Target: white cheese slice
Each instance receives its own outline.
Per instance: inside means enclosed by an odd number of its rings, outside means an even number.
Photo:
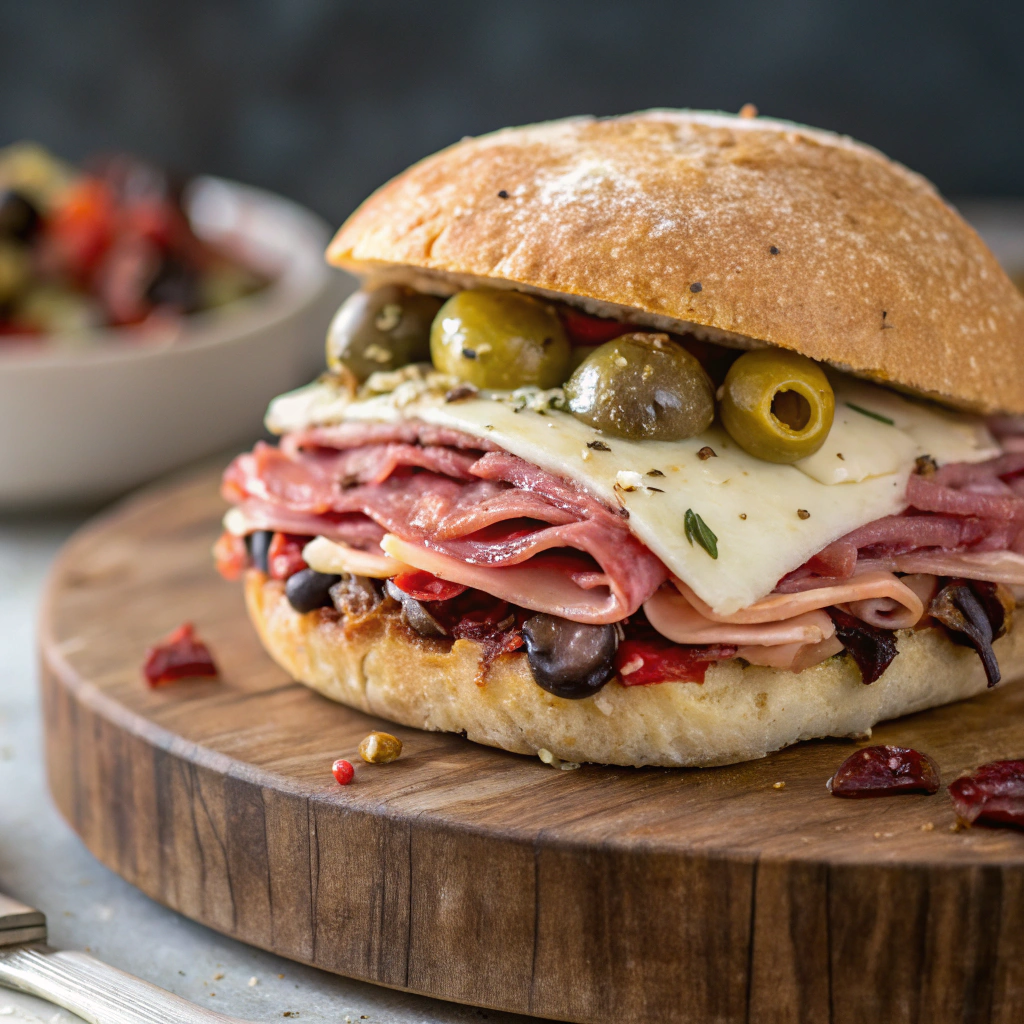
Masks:
[[[717,613],[730,614],[769,594],[779,579],[831,542],[872,520],[903,511],[906,483],[917,455],[928,454],[941,463],[954,460],[981,461],[999,451],[979,420],[946,413],[875,387],[846,379],[838,386],[835,434],[819,454],[795,466],[768,463],[748,455],[718,426],[683,442],[629,441],[602,434],[565,412],[525,409],[487,395],[446,403],[436,391],[406,383],[393,393],[332,407],[333,419],[387,421],[415,418],[482,437],[553,474],[574,480],[599,499],[628,510],[630,529]],[[323,392],[317,399],[305,389],[275,400],[267,419],[273,430],[295,430],[307,425],[306,411],[315,410],[314,421],[322,424],[331,399]],[[717,537],[717,559],[685,537],[684,516],[691,508]],[[892,426],[849,408],[848,400],[893,420]],[[702,459],[697,452],[709,446],[716,455]]]

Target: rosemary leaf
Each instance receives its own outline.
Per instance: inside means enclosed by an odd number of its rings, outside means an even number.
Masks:
[[[714,559],[718,559],[717,537],[698,514],[689,508],[684,515],[684,527],[685,535],[691,546],[695,541]]]
[[[894,420],[886,416],[869,410],[850,402],[845,403],[851,409],[859,413],[875,420],[891,426],[895,425]]]

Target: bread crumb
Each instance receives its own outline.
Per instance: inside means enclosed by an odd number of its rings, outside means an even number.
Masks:
[[[781,790],[785,789],[786,785],[785,781],[778,781],[773,784],[773,789],[777,790]]]
[[[752,119],[757,117],[759,112],[757,107],[753,103],[747,102],[739,110],[738,116],[744,119]]]
[[[935,826],[933,822],[928,822],[920,825],[920,830],[927,832],[934,831]]]
[[[256,987],[259,983],[259,979],[255,976],[251,976],[248,982],[248,987]]]
[[[563,761],[545,748],[540,748],[537,752],[539,759],[544,763],[554,768],[567,771],[574,770],[581,767],[580,763],[569,761]]]
[[[225,976],[223,972],[219,972],[213,975],[213,980],[216,981],[222,980]]]

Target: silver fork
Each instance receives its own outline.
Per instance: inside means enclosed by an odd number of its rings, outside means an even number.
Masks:
[[[0,893],[0,985],[36,996],[69,1010],[93,1024],[248,1024],[243,1021],[206,1009],[110,966],[85,953],[55,950],[46,945],[47,933],[45,915]]]

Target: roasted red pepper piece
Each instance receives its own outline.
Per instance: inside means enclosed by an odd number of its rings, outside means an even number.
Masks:
[[[446,601],[458,596],[465,592],[468,588],[462,585],[441,579],[425,571],[414,570],[409,572],[400,573],[393,578],[394,584],[405,593],[414,598],[421,601]]]
[[[913,749],[884,745],[862,748],[847,758],[828,782],[833,795],[838,797],[857,798],[892,795],[909,792],[936,793],[940,784],[938,767],[928,755]]]
[[[219,674],[208,646],[196,637],[193,624],[187,621],[158,643],[147,650],[143,668],[144,675],[149,685],[154,688],[167,683],[186,678],[215,677]]]
[[[51,271],[65,274],[81,282],[86,282],[97,268],[115,235],[117,211],[115,199],[107,183],[88,176],[70,187],[61,205],[51,214],[44,227],[44,262]]]
[[[620,682],[623,686],[646,685],[670,681],[703,683],[707,669],[712,663],[735,656],[736,647],[723,645],[711,646],[684,646],[665,639],[644,638],[640,639],[626,639],[620,643],[615,660]]]
[[[216,569],[224,579],[231,581],[237,580],[248,565],[249,558],[244,539],[225,531],[220,536],[214,547],[214,554]]]
[[[305,537],[275,532],[270,544],[267,557],[268,573],[271,578],[279,580],[286,580],[296,573],[308,567],[302,556],[302,551],[309,539]]]
[[[1024,828],[1024,760],[1008,760],[983,764],[972,774],[958,778],[947,788],[958,818],[969,825],[977,822],[994,825],[1010,825]]]
[[[614,320],[595,317],[572,310],[563,310],[561,315],[564,328],[572,343],[577,346],[598,345],[629,332],[630,326]]]

